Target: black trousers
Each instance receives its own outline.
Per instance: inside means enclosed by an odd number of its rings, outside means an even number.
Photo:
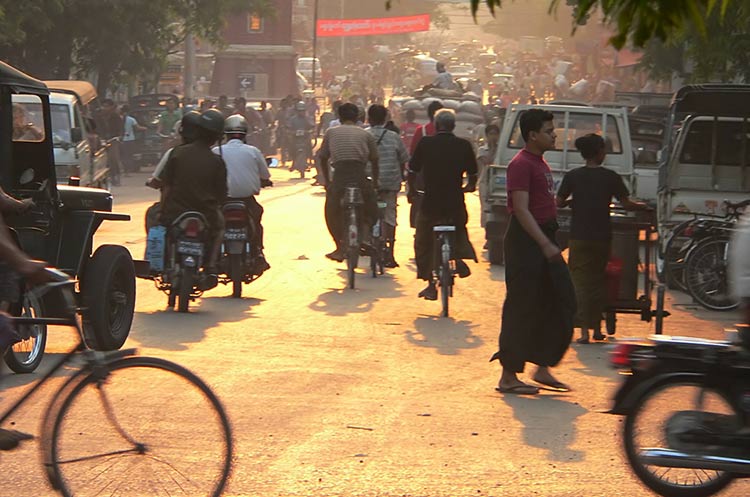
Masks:
[[[466,225],[468,218],[466,209],[464,205],[449,216],[441,215],[432,215],[420,209],[417,216],[416,229],[414,242],[415,258],[417,266],[417,278],[427,281],[432,280],[432,273],[435,266],[435,237],[433,227],[441,224],[452,225],[456,227],[453,240],[453,252],[452,257],[456,259],[471,259],[476,261],[476,254],[469,240]]]
[[[573,331],[572,320],[575,313],[575,295],[566,264],[562,262],[550,263],[543,254],[540,247],[527,233],[513,215],[505,236],[505,265],[506,297],[503,307],[501,331],[499,337],[499,351],[493,358],[498,358],[505,370],[521,373],[527,361],[541,366],[555,366],[562,358],[570,343]],[[554,244],[557,223],[553,221],[540,227],[546,235]]]
[[[365,230],[369,229],[378,217],[377,199],[372,183],[364,179],[354,182],[348,182],[338,181],[334,178],[332,184],[326,188],[326,198],[324,210],[327,227],[338,249],[344,246],[343,242],[344,238],[344,210],[342,204],[342,200],[346,186],[353,184],[360,187],[364,202],[362,211],[364,216]]]
[[[254,223],[253,236],[251,242],[253,248],[260,252],[264,247],[263,243],[264,237],[264,232],[262,224],[262,217],[265,209],[259,204],[254,196],[242,198],[229,198],[228,201],[241,201],[245,204],[251,219]]]

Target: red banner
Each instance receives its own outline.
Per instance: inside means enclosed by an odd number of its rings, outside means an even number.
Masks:
[[[391,34],[425,31],[429,30],[430,22],[430,14],[424,14],[421,15],[397,17],[362,19],[320,19],[317,23],[317,37],[334,37]]]

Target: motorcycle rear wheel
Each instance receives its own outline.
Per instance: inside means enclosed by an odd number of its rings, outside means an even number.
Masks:
[[[233,290],[232,294],[232,298],[241,298],[242,290],[242,286],[244,275],[244,270],[242,262],[242,254],[231,254],[229,257],[230,267],[229,274],[232,281],[232,286]]]
[[[187,267],[181,270],[181,276],[179,280],[179,291],[177,297],[177,312],[184,313],[188,312],[190,298],[195,280],[195,268],[187,268]]]
[[[732,482],[733,474],[722,471],[698,469],[676,468],[648,465],[641,458],[641,451],[647,448],[665,448],[693,454],[700,454],[700,449],[678,439],[668,429],[669,424],[674,425],[674,421],[679,414],[687,411],[713,413],[731,416],[733,420],[730,424],[741,425],[741,417],[722,392],[704,387],[698,380],[676,379],[649,390],[640,398],[625,419],[623,435],[626,455],[630,466],[641,481],[654,492],[667,497],[707,497],[720,491]],[[703,390],[703,401],[698,403],[700,391]]]

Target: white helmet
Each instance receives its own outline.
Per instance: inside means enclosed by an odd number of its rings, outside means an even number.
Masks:
[[[247,121],[243,115],[235,114],[230,116],[225,119],[224,128],[224,134],[247,134],[249,127]]]

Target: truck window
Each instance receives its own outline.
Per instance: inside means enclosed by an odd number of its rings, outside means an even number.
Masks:
[[[65,143],[69,143],[71,139],[70,126],[70,121],[69,106],[62,104],[51,104],[51,119],[53,142],[56,146]]]
[[[603,134],[601,114],[569,112],[567,132],[565,126],[565,113],[561,111],[553,112],[556,136],[556,151],[563,151],[566,141],[568,151],[576,151],[575,140],[580,137],[590,133]],[[608,154],[622,154],[622,144],[620,138],[620,131],[614,116],[607,116],[605,140]],[[525,145],[520,131],[520,115],[519,113],[507,147],[520,149]]]
[[[25,101],[18,101],[14,98],[12,106],[13,118],[13,131],[12,138],[14,142],[43,142],[45,137],[44,126],[44,119],[41,101],[38,96],[25,96]]]
[[[729,191],[747,191],[750,185],[750,123],[746,124],[738,120],[695,120],[688,124],[678,162],[677,187]],[[743,142],[747,149],[743,151]]]

